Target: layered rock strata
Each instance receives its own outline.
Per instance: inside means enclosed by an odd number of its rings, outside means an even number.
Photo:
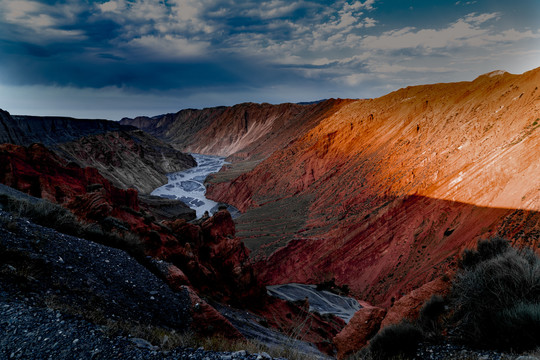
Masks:
[[[540,239],[540,191],[537,180],[540,174],[540,159],[537,155],[540,142],[540,68],[520,75],[497,72],[484,75],[471,82],[427,85],[404,88],[377,99],[359,100],[345,105],[285,148],[276,152],[249,172],[232,180],[211,184],[207,194],[214,200],[230,203],[246,214],[238,219],[240,235],[251,249],[264,258],[273,253],[259,266],[266,284],[298,282],[315,284],[330,274],[340,284],[349,284],[354,295],[378,305],[389,306],[392,298],[396,299],[455,268],[455,259],[463,248],[473,246],[477,240],[497,234],[518,243],[527,243],[535,247]]]

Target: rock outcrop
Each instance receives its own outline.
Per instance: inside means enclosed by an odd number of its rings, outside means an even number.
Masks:
[[[23,116],[11,115],[6,111],[0,109],[0,143],[9,143],[26,146],[36,143],[41,143],[47,146],[76,140],[82,137],[100,134],[112,131],[127,131],[134,130],[134,127],[107,120],[76,119],[65,117],[51,117]]]
[[[3,143],[0,147],[0,182],[35,197],[42,198],[65,206],[72,209],[82,218],[97,220],[110,216],[118,215],[122,208],[127,208],[135,211],[139,210],[137,191],[133,189],[124,190],[114,187],[109,181],[99,174],[98,170],[90,167],[82,168],[75,164],[67,162],[50,151],[44,145],[36,144],[26,147]]]
[[[143,194],[148,194],[158,187],[167,183],[166,174],[181,171],[197,165],[195,159],[190,155],[181,152],[160,140],[139,130],[118,131],[83,137],[71,142],[57,144],[52,148],[63,157],[84,167],[90,166],[95,168],[116,186],[122,188],[134,188]]]
[[[194,220],[196,217],[196,211],[190,208],[180,200],[163,198],[161,197],[149,195],[143,195],[139,194],[139,201],[141,208],[146,210],[154,216],[158,221],[165,220],[173,221],[177,219]]]
[[[337,358],[342,359],[357,352],[365,346],[370,338],[374,336],[378,331],[382,321],[385,316],[386,312],[384,309],[370,306],[365,306],[356,312],[354,316],[341,332],[336,335],[333,340],[337,348]]]
[[[420,311],[425,303],[434,295],[446,296],[450,289],[450,284],[448,279],[441,277],[423,285],[419,288],[402,297],[394,303],[392,307],[388,309],[388,311],[384,319],[380,325],[381,329],[390,325],[397,324],[404,320],[414,321],[418,319]]]
[[[235,237],[235,226],[230,213],[226,210],[221,210],[199,225],[191,224],[183,220],[163,223],[171,229],[175,237],[160,244],[150,252],[154,256],[166,260],[174,264],[184,272],[192,285],[203,294],[211,295],[218,301],[232,304],[242,307],[251,307],[264,298],[266,292],[259,282],[249,257],[249,251],[239,239]]]
[[[211,185],[206,194],[215,200],[232,204],[245,213],[238,221],[239,235],[256,255],[266,256],[278,246],[287,245],[262,262],[260,269],[267,284],[296,282],[317,284],[323,275],[333,275],[340,284],[348,284],[356,297],[380,306],[389,306],[392,297],[397,299],[454,268],[456,257],[464,247],[474,245],[478,239],[498,234],[518,243],[528,242],[535,246],[540,240],[540,193],[536,179],[540,173],[540,161],[537,152],[540,141],[540,68],[521,75],[502,73],[484,75],[471,82],[408,87],[376,99],[360,100],[344,105],[303,136],[261,163],[250,172],[231,180]]]

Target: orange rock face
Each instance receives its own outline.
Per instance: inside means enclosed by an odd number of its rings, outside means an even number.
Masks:
[[[337,357],[339,359],[343,359],[349,355],[353,354],[361,349],[367,344],[368,340],[376,334],[386,313],[384,309],[369,306],[362,308],[355,313],[353,317],[343,330],[336,335],[333,340],[338,350]]]
[[[439,295],[443,296],[447,294],[450,286],[449,281],[445,281],[441,277],[425,284],[419,288],[414,290],[396,301],[388,311],[384,319],[380,325],[381,329],[387,326],[400,323],[401,321],[406,319],[411,320],[416,320],[419,316],[422,306],[434,295]]]
[[[316,283],[329,274],[341,284],[348,284],[355,296],[378,305],[389,306],[392,297],[397,299],[454,268],[456,258],[463,248],[473,246],[478,239],[497,234],[510,238],[515,242],[536,245],[540,239],[540,190],[537,180],[540,176],[540,89],[540,68],[520,75],[496,72],[484,75],[471,82],[467,82],[408,87],[376,99],[360,100],[344,105],[302,136],[258,165],[255,169],[231,181],[213,185],[207,191],[208,197],[237,206],[251,223],[238,223],[246,235],[257,226],[265,226],[269,218],[280,218],[279,226],[267,227],[264,235],[245,237],[244,241],[256,253],[277,241],[288,245],[275,252],[259,265],[266,284],[295,282]],[[296,210],[284,215],[271,211],[289,208]],[[288,224],[299,230],[288,234]]]

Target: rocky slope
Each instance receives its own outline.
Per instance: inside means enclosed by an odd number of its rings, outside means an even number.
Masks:
[[[314,104],[301,105],[288,103],[279,105],[246,103],[228,107],[205,108],[201,110],[187,109],[174,114],[168,114],[151,118],[145,117],[140,117],[133,119],[123,119],[120,123],[126,125],[133,125],[171,144],[177,149],[187,152],[226,156],[231,156],[235,160],[259,160],[267,157],[276,150],[281,148],[316,125],[322,120],[350,101],[330,99]]]
[[[28,146],[34,143],[41,143],[45,145],[51,145],[75,140],[85,136],[94,135],[111,131],[130,130],[134,127],[122,125],[117,122],[102,120],[78,119],[63,117],[12,116],[7,112],[0,109],[0,143],[9,143]]]
[[[73,161],[82,166],[90,166],[96,168],[116,186],[123,188],[134,188],[143,194],[148,194],[158,187],[167,183],[167,178],[165,174],[180,171],[196,166],[196,161],[192,156],[176,150],[169,145],[154,137],[139,130],[132,130],[128,131],[118,131],[83,137],[75,141],[58,144],[53,148],[63,157]]]
[[[28,146],[33,143],[41,143],[52,149],[62,157],[77,164],[82,167],[91,166],[96,168],[116,186],[124,189],[135,188],[146,195],[156,188],[167,183],[166,173],[180,171],[197,165],[195,161],[190,155],[183,154],[162,141],[131,126],[122,125],[116,122],[104,120],[88,120],[67,118],[24,116],[12,116],[8,113],[0,110],[0,143],[9,143]]]
[[[408,87],[376,99],[360,100],[345,104],[304,135],[258,165],[254,170],[233,180],[211,185],[208,193],[211,198],[232,204],[245,213],[238,221],[241,236],[249,247],[265,257],[281,246],[287,244],[260,265],[267,283],[318,282],[332,275],[339,284],[348,284],[356,297],[387,306],[391,301],[452,269],[456,256],[464,246],[473,246],[477,239],[497,233],[518,242],[527,241],[536,246],[540,237],[540,191],[538,184],[540,161],[538,154],[540,143],[540,68],[521,75],[493,72],[467,82]]]

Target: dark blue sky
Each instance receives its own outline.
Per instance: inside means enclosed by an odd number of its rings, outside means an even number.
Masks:
[[[409,0],[324,1],[320,0],[289,1],[281,0],[258,1],[242,0],[41,0],[0,0],[0,107],[14,114],[61,115],[118,119],[124,116],[151,115],[177,111],[183,108],[228,105],[248,101],[273,103],[307,101],[333,97],[365,98],[379,96],[404,86],[427,83],[470,80],[483,73],[498,69],[520,73],[540,66],[540,0],[421,1]]]

